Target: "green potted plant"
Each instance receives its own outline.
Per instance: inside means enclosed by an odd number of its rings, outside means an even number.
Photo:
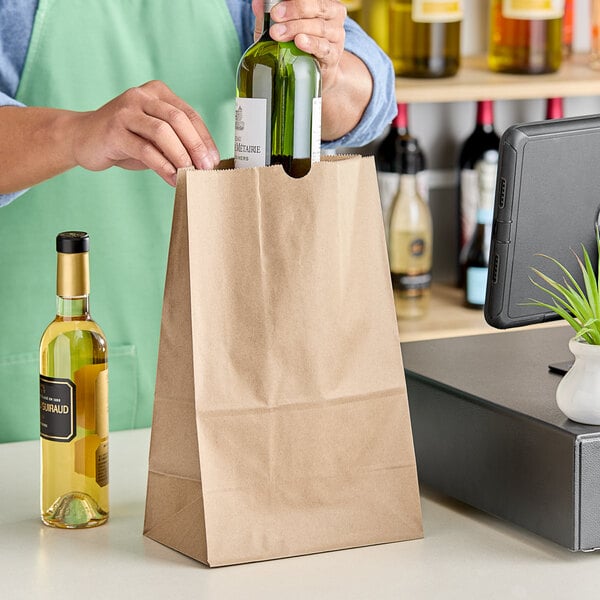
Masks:
[[[585,424],[600,425],[600,274],[595,270],[586,247],[582,246],[582,258],[574,252],[584,283],[579,284],[572,273],[559,261],[547,255],[539,255],[552,262],[561,270],[564,276],[562,282],[552,278],[535,268],[531,268],[535,276],[529,278],[534,286],[550,296],[548,302],[531,298],[529,304],[549,309],[570,324],[576,334],[569,342],[569,349],[575,357],[573,365],[569,371],[561,380],[557,388],[556,397],[557,403],[562,412],[572,420]],[[600,259],[600,234],[596,226],[596,244],[598,256]]]

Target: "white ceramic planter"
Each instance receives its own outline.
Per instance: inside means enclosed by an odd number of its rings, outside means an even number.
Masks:
[[[561,411],[570,419],[580,423],[592,425],[600,425],[600,346],[588,344],[572,338],[569,342],[569,349],[575,357],[574,365],[561,380],[556,391],[556,401]]]

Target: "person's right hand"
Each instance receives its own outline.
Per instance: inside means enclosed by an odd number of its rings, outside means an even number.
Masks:
[[[201,117],[194,109],[177,96],[162,81],[150,81],[138,87],[129,89],[97,110],[78,114],[73,132],[72,147],[73,156],[78,165],[89,170],[98,171],[114,166],[134,170],[151,169],[171,185],[175,185],[177,168],[194,166],[199,169],[212,169],[220,162],[219,154],[213,139]]]

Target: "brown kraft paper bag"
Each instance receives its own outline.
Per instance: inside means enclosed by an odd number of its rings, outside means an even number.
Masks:
[[[144,535],[213,567],[422,537],[421,513],[405,383],[373,158],[333,157],[314,164],[306,178],[290,179],[280,167],[179,172],[164,297],[150,453]]]

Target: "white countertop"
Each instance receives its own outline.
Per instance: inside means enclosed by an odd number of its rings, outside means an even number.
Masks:
[[[485,600],[536,599],[561,599],[599,593],[600,553],[573,553],[555,544],[464,505],[426,491],[422,497],[425,539],[216,569],[209,568],[142,536],[149,436],[149,429],[112,433],[110,442],[111,514],[108,524],[91,530],[61,530],[45,527],[39,519],[39,442],[0,444],[0,599],[5,600],[48,598],[91,600],[192,598],[200,600],[256,599],[265,600],[362,599],[471,599]]]

